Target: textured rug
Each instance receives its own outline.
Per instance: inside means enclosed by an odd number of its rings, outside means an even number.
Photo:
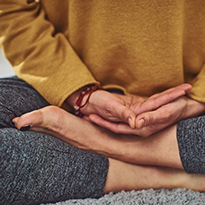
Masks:
[[[172,190],[162,189],[158,190],[148,189],[150,190],[133,191],[127,192],[123,191],[116,194],[110,193],[98,199],[86,199],[70,200],[63,202],[56,203],[55,205],[113,205],[111,204],[118,205],[172,205],[205,205],[205,193],[202,193],[190,190],[182,189],[176,189]]]

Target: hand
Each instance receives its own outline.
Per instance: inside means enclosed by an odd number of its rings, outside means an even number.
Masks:
[[[116,122],[123,122],[127,124],[129,124],[129,126],[133,128],[135,127],[135,123],[136,115],[133,110],[129,109],[129,104],[127,103],[131,98],[126,101],[122,98],[121,99],[121,95],[114,94],[107,91],[101,90],[99,90],[94,92],[91,96],[89,101],[87,105],[83,108],[81,110],[82,113],[87,116],[91,114],[96,114],[109,121]]]
[[[157,94],[154,95],[147,99],[143,98],[135,97],[130,101],[129,97],[121,95],[121,99],[122,98],[127,101],[129,100],[129,106],[138,116],[136,120],[136,124],[135,125],[137,129],[132,129],[124,123],[115,123],[102,118],[101,116],[94,114],[89,115],[89,119],[87,116],[83,118],[91,121],[116,133],[130,134],[134,134],[142,136],[148,136],[158,131],[159,131],[161,126],[157,127],[157,130],[153,125],[153,128],[150,127],[146,129],[140,130],[139,129],[143,127],[145,123],[143,116],[142,118],[142,113],[146,112],[151,111],[153,112],[159,108],[168,104],[181,96],[185,95],[186,93],[190,91],[191,87],[191,86],[187,84],[183,84],[181,85],[167,90],[161,93]],[[162,117],[163,119],[163,115],[160,114],[158,117]],[[167,126],[163,126],[164,129]]]
[[[205,113],[205,103],[202,103],[194,100],[186,96],[184,96],[179,98],[174,101],[167,104],[161,107],[154,111],[148,112],[143,113],[138,116],[136,120],[138,122],[143,119],[143,125],[141,125],[141,128],[145,127],[154,126],[159,130],[161,125],[163,130],[163,126],[168,126],[175,123],[179,122],[181,120],[202,115]]]
[[[148,99],[140,97],[133,97],[122,95],[110,93],[106,91],[101,90],[97,91],[92,94],[88,103],[85,107],[80,110],[84,115],[91,116],[98,116],[105,120],[113,122],[123,122],[128,124],[132,129],[136,128],[136,115],[146,111],[157,109],[157,108],[174,100],[179,97],[184,95],[191,89],[191,85],[187,84],[184,84],[168,90],[164,92],[154,95]]]
[[[147,137],[172,125],[184,119],[201,115],[205,113],[205,103],[201,103],[189,98],[189,97],[184,96],[179,98],[174,101],[164,105],[155,110],[148,112],[143,113],[138,116],[136,120],[136,124],[139,123],[141,127],[139,128],[141,129],[130,129],[130,127],[123,123],[118,123],[109,122],[103,119],[98,116],[95,116],[95,123],[112,131],[116,133],[134,134],[143,137]]]
[[[87,101],[89,94],[85,95],[82,100],[81,105],[85,105],[84,107],[80,109],[80,112],[84,115],[88,115],[92,113],[98,114],[99,115],[110,121],[119,121],[124,122],[130,125],[130,127],[134,127],[135,125],[135,121],[136,115],[127,105],[126,107],[126,102],[121,98],[118,96],[104,90],[98,90],[93,93],[92,94],[87,103]],[[75,103],[77,100],[80,94],[82,89],[75,92],[66,99],[66,103],[70,105],[72,107],[74,107]]]

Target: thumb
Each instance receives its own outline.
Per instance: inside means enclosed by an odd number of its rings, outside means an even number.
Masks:
[[[157,111],[153,111],[149,112],[143,113],[139,115],[138,116],[136,120],[136,128],[138,129],[142,129],[144,127],[157,124],[161,122],[161,118],[162,119]]]
[[[120,106],[118,110],[119,115],[122,121],[128,123],[131,128],[133,129],[137,126],[135,126],[136,122],[135,124],[136,118],[136,114],[129,108],[125,106]]]

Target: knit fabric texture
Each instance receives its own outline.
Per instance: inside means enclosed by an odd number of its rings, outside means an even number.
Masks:
[[[205,174],[205,116],[200,116],[202,117],[193,118],[184,120],[178,123],[177,130],[177,136],[179,149],[182,163],[184,168],[186,172],[192,174],[192,173]]]
[[[174,190],[161,189],[157,190],[149,189],[150,190],[145,190],[133,191],[127,192],[123,191],[116,194],[112,193],[110,193],[98,199],[90,199],[92,198],[85,199],[81,199],[69,200],[62,202],[57,203],[54,205],[200,205],[204,204],[205,200],[205,194],[195,191],[183,189],[172,189]]]
[[[105,156],[85,151],[72,146],[56,138],[49,135],[32,131],[20,131],[15,128],[11,121],[15,117],[27,112],[46,106],[48,103],[30,86],[26,83],[16,78],[4,79],[0,81],[0,204],[15,204],[24,205],[63,201],[76,198],[97,198],[102,196],[103,191],[107,175],[108,167],[108,160]]]

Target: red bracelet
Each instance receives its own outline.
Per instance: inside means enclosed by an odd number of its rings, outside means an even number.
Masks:
[[[93,86],[86,86],[84,90],[80,92],[82,93],[80,95],[76,102],[76,105],[74,106],[75,114],[79,116],[82,116],[82,112],[81,114],[80,109],[84,107],[87,104],[92,93],[97,90],[102,90],[102,88],[100,88],[96,85],[91,85]],[[89,94],[86,101],[83,105],[81,105],[82,101],[86,94]]]

